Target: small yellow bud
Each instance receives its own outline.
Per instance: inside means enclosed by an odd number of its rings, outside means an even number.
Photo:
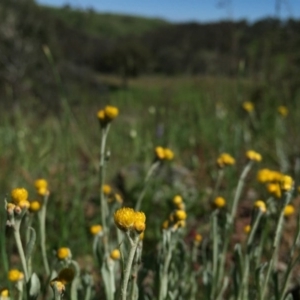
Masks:
[[[176,210],[174,214],[174,216],[177,221],[181,221],[186,219],[187,217],[187,215],[185,211],[183,210]]]
[[[172,201],[175,205],[178,205],[182,203],[183,201],[182,197],[180,195],[176,195],[176,197],[175,195]]]
[[[29,211],[32,212],[36,212],[40,210],[41,206],[40,202],[38,201],[32,201],[30,204]]]
[[[262,158],[261,154],[258,153],[252,150],[250,150],[246,152],[246,156],[249,160],[259,162],[263,159]]]
[[[145,231],[146,227],[146,226],[145,222],[141,221],[140,222],[139,220],[135,222],[134,225],[134,229],[139,233],[141,233]]]
[[[113,196],[115,196],[115,200],[120,204],[124,203],[123,202],[123,200],[121,196],[119,196],[121,195],[117,193]]]
[[[226,153],[222,153],[218,158],[217,160],[217,164],[219,168],[223,168],[223,167],[235,164],[235,160],[230,154]]]
[[[120,249],[116,249],[112,251],[111,250],[110,257],[112,260],[119,260],[121,256],[121,254],[119,250]]]
[[[244,101],[242,105],[243,109],[249,113],[251,113],[254,109],[254,105],[253,103],[249,101]]]
[[[201,242],[203,238],[201,234],[196,234],[194,238],[194,241],[197,243],[201,243]]]
[[[103,192],[106,196],[111,194],[112,190],[111,186],[107,184],[105,184],[104,186],[103,184],[102,190]]]
[[[164,151],[164,159],[167,160],[172,160],[174,157],[174,152],[168,148],[165,148]]]
[[[250,225],[246,225],[244,228],[244,231],[247,235],[251,230],[251,226]]]
[[[283,175],[281,179],[281,189],[285,191],[288,191],[292,189],[293,185],[293,181],[292,177],[287,175]]]
[[[261,201],[263,200],[258,200],[254,203],[254,207],[258,209],[260,209],[261,212],[265,213],[266,211],[266,206],[265,202]]]
[[[280,198],[282,193],[281,192],[280,185],[277,183],[269,183],[267,186],[267,191],[271,194],[278,198]]]
[[[284,209],[284,216],[287,217],[293,215],[295,213],[295,209],[293,205],[286,205]]]
[[[90,232],[92,235],[96,235],[100,233],[101,231],[102,233],[102,226],[100,225],[94,225],[90,227]]]
[[[106,106],[104,110],[105,114],[105,117],[110,121],[114,119],[118,116],[119,112],[118,108],[117,108],[113,106]]]
[[[158,160],[162,160],[165,159],[165,152],[163,147],[158,146],[158,147],[155,148],[155,153],[156,157]]]
[[[3,300],[1,299],[6,300],[7,299],[8,300],[9,296],[9,290],[6,288],[5,288],[1,290],[0,293],[0,299]]]
[[[216,199],[215,197],[214,203],[213,201],[214,206],[218,208],[222,208],[225,207],[226,203],[226,200],[222,197],[217,197]]]
[[[169,221],[167,220],[165,220],[162,225],[162,229],[167,229],[169,226]]]
[[[62,247],[58,249],[57,252],[57,257],[61,260],[68,259],[66,258],[71,258],[71,252],[69,248],[65,247]]]
[[[28,209],[30,206],[30,202],[26,200],[23,200],[19,202],[18,206],[22,209]]]
[[[277,110],[279,114],[283,117],[286,117],[287,116],[289,112],[286,106],[280,105],[282,106],[279,106]]]

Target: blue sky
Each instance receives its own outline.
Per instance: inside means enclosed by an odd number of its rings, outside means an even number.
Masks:
[[[68,4],[75,8],[85,9],[92,8],[100,12],[106,12],[154,17],[162,18],[170,21],[177,22],[193,21],[204,22],[215,21],[229,18],[235,20],[244,18],[250,21],[254,21],[258,19],[270,16],[276,16],[275,4],[278,0],[37,0],[38,3],[54,6],[60,6]],[[280,18],[300,18],[300,0],[279,0],[281,4],[279,14]],[[219,2],[228,3],[223,8],[218,5]]]

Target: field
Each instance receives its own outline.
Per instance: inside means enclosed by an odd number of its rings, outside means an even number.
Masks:
[[[127,88],[123,88],[118,77],[99,75],[99,79],[115,89],[97,93],[82,89],[76,94],[67,90],[61,93],[57,110],[47,110],[47,103],[41,103],[33,99],[21,100],[8,111],[2,111],[0,132],[1,166],[0,185],[3,199],[11,202],[11,190],[22,187],[28,190],[30,203],[40,197],[35,190],[34,183],[37,178],[47,179],[50,193],[47,206],[46,225],[46,250],[50,266],[59,271],[62,265],[57,263],[57,250],[66,246],[72,251],[72,260],[79,263],[81,277],[91,273],[95,282],[91,286],[91,299],[103,298],[105,282],[99,259],[93,250],[93,237],[89,228],[95,224],[103,224],[103,203],[99,198],[100,182],[110,185],[123,199],[122,206],[134,208],[145,184],[144,179],[155,158],[155,147],[160,146],[170,148],[174,153],[174,160],[161,163],[147,183],[141,209],[147,217],[138,284],[140,291],[139,299],[236,299],[245,299],[252,294],[258,300],[268,293],[275,299],[285,299],[286,291],[297,283],[291,280],[284,286],[285,275],[290,262],[289,255],[293,249],[292,258],[297,254],[298,246],[292,247],[298,212],[297,185],[299,181],[299,148],[298,121],[300,116],[299,99],[291,101],[276,98],[276,87],[264,87],[263,96],[257,96],[261,85],[250,79],[200,76],[145,76],[129,80]],[[11,228],[5,228],[7,218],[4,206],[0,211],[1,229],[0,241],[1,261],[0,269],[1,287],[10,286],[12,295],[18,294],[7,280],[7,273],[14,268],[22,270],[20,258]],[[105,178],[99,176],[101,133],[97,112],[109,104],[118,108],[120,114],[112,121],[106,147],[110,158],[105,165]],[[257,172],[264,167],[293,177],[294,183],[289,188],[281,187],[282,199],[275,199],[257,179]],[[35,213],[27,213],[21,225],[21,237],[25,245],[27,215],[36,231],[37,239],[32,254],[32,270],[37,274],[44,285],[47,279],[40,250],[39,220]],[[177,195],[182,197],[187,218],[183,228],[174,229],[175,223],[162,231],[162,225],[174,208],[173,198]],[[160,242],[167,237],[162,233],[176,230],[176,235],[170,269],[162,254],[170,248]],[[252,238],[251,248],[246,247],[247,237],[243,227],[251,223],[252,214],[252,226],[258,221],[258,230]],[[221,153],[229,153],[236,161],[232,166],[218,167],[217,160]],[[82,282],[76,298],[68,284],[63,299],[82,299],[88,295],[83,293]],[[126,254],[127,248],[117,242],[119,238],[112,223],[110,242]],[[193,278],[192,294],[188,294],[188,284],[177,276],[182,273]],[[295,206],[295,214],[283,214],[287,198]],[[262,155],[262,161],[248,158],[244,154],[249,150],[254,150]],[[121,282],[119,261],[114,270],[118,292]],[[240,176],[247,165],[250,169],[245,180],[238,186]],[[213,201],[218,195],[227,200],[224,206]],[[254,204],[260,198],[267,206],[266,211]],[[164,282],[170,292],[167,297],[158,281]],[[167,266],[167,273],[156,271],[159,265]],[[221,270],[224,258],[224,277],[212,270]],[[228,216],[234,216],[235,226],[228,224]],[[262,285],[254,279],[259,269]],[[238,282],[226,282],[234,273]],[[224,177],[216,185],[222,168]],[[193,260],[189,261],[189,251],[194,251]],[[259,248],[261,252],[258,260],[254,253]],[[43,297],[50,297],[43,286]],[[256,270],[249,262],[257,261]],[[276,239],[276,252],[271,246]],[[244,104],[248,101],[252,105],[250,109]],[[106,291],[106,299],[112,299],[110,294]],[[267,266],[260,267],[272,257]],[[259,293],[258,286],[264,290],[264,294]],[[288,111],[277,109],[283,105]],[[223,231],[229,234],[227,241]],[[243,266],[237,272],[239,262]],[[228,244],[223,253],[225,240]],[[118,205],[109,208],[116,210]]]

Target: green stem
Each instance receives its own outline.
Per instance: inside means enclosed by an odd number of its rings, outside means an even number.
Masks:
[[[131,269],[134,257],[139,241],[140,237],[139,234],[136,234],[133,241],[131,240],[129,236],[128,236],[130,240],[131,244],[131,246],[129,254],[125,268],[124,273],[124,275],[121,288],[121,298],[122,300],[126,300],[127,298],[127,290],[129,278],[131,273]]]
[[[153,163],[148,171],[144,181],[143,189],[141,193],[140,194],[135,207],[135,210],[138,211],[140,210],[142,201],[144,197],[150,181],[150,179],[153,174],[160,164],[161,162],[159,161],[157,161]]]
[[[27,268],[26,260],[22,244],[20,234],[20,221],[19,221],[15,223],[14,230],[14,236],[17,246],[17,247],[20,257],[23,269],[25,277],[26,283],[29,281],[29,276]]]
[[[101,140],[100,151],[99,172],[100,196],[100,203],[101,215],[103,231],[103,238],[102,238],[104,250],[104,256],[107,257],[108,255],[108,243],[107,238],[108,234],[108,230],[106,222],[107,214],[108,214],[107,209],[107,205],[105,197],[103,192],[103,188],[105,176],[105,155],[106,143],[109,130],[111,124],[107,124],[107,126],[101,130]]]
[[[50,196],[46,195],[44,197],[42,206],[40,211],[38,215],[40,228],[40,244],[42,255],[43,264],[47,275],[48,277],[50,274],[50,269],[47,257],[46,248],[46,211],[48,199],[48,197]]]

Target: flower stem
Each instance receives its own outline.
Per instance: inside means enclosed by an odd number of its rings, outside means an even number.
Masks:
[[[127,291],[128,283],[131,272],[132,265],[133,261],[140,238],[139,234],[136,234],[136,235],[131,243],[131,246],[127,262],[125,267],[123,281],[122,280],[121,293],[121,298],[122,300],[126,300],[127,298]]]

